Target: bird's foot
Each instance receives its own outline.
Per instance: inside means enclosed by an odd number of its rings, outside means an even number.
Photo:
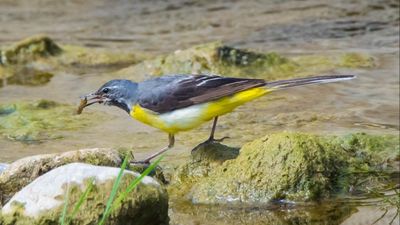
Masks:
[[[138,161],[134,160],[129,162],[131,163],[129,164],[136,166],[148,166],[150,165],[150,161],[148,160],[144,160]]]
[[[230,138],[229,136],[225,136],[225,137],[217,139],[213,138],[215,137],[210,137],[209,139],[204,142],[205,143],[220,143],[224,141],[226,139]]]
[[[202,146],[208,145],[211,144],[224,142],[222,141],[231,137],[227,136],[225,136],[225,137],[218,139],[214,139],[216,138],[211,137],[205,141],[199,144],[191,150],[191,152],[195,152],[196,150]]]
[[[132,160],[129,162],[131,165],[146,166],[150,165],[150,161],[149,159],[145,159],[145,160],[138,161],[134,160]],[[132,151],[130,152],[131,154],[132,159],[136,159],[135,158]]]

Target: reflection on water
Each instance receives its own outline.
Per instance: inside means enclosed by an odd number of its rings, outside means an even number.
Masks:
[[[327,201],[316,204],[304,203],[297,204],[285,203],[273,203],[267,206],[254,206],[250,207],[242,206],[224,206],[194,205],[183,201],[170,203],[173,209],[170,212],[171,224],[202,224],[209,225],[214,224],[218,225],[235,224],[241,225],[260,224],[289,225],[312,224],[319,225],[324,224],[328,225],[345,224],[383,224],[389,224],[393,220],[395,221],[391,224],[396,224],[396,209],[391,208],[386,212],[381,200],[364,200],[351,199],[344,201]],[[377,205],[382,206],[377,209]]]
[[[100,49],[131,51],[144,51],[155,55],[174,51],[210,41],[222,41],[238,47],[247,47],[268,52],[275,51],[288,56],[328,54],[358,52],[372,55],[378,64],[375,68],[353,69],[339,69],[325,73],[357,74],[358,78],[349,82],[295,89],[275,93],[246,105],[231,114],[221,117],[216,136],[230,136],[226,143],[231,146],[240,146],[244,143],[274,131],[292,130],[326,134],[341,134],[364,131],[370,133],[399,134],[399,4],[397,0],[339,1],[272,1],[239,1],[234,4],[227,1],[134,1],[94,1],[6,0],[0,2],[0,45],[8,44],[38,33],[46,33],[58,42],[82,45]],[[382,211],[372,206],[362,206],[358,203],[328,203],[316,206],[257,208],[230,209],[222,207],[194,206],[190,204],[173,202],[171,212],[172,224],[337,224],[354,222],[373,214],[367,221],[372,223]],[[161,132],[132,120],[126,113],[113,108],[96,106],[88,110],[106,112],[111,118],[91,127],[72,132],[64,131],[62,140],[52,140],[39,144],[26,144],[0,138],[0,162],[8,162],[32,154],[59,152],[91,147],[123,147],[134,148],[139,158],[165,145],[167,137]],[[117,78],[109,74],[110,68],[89,69],[78,68],[72,72],[51,71],[45,77],[32,71],[27,73],[39,79],[21,80],[17,77],[0,89],[0,103],[9,103],[22,100],[31,101],[44,98],[64,103],[77,104],[79,96],[95,89],[109,79]],[[165,164],[178,164],[187,158],[191,148],[207,138],[210,123],[196,130],[178,135],[176,148],[166,157]],[[16,86],[11,83],[22,83],[32,84],[47,83],[42,86]],[[381,220],[380,224],[387,224],[389,220]]]
[[[230,224],[233,220],[235,224],[275,224],[279,225],[298,224],[327,224],[332,225],[341,223],[353,213],[357,211],[356,207],[349,204],[343,204],[335,202],[337,203],[326,203],[316,206],[304,206],[284,205],[280,204],[261,207],[236,207],[206,206],[204,205],[196,206],[189,203],[173,203],[173,209],[170,215],[173,221],[178,221],[171,224]]]

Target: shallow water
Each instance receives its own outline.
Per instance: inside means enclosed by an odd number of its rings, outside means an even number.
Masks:
[[[231,114],[220,118],[216,137],[231,136],[224,143],[231,146],[240,146],[244,143],[271,132],[289,130],[328,134],[343,134],[351,132],[364,132],[382,134],[399,134],[399,1],[273,1],[238,1],[234,3],[226,1],[97,1],[2,0],[0,4],[0,47],[38,33],[45,33],[60,43],[76,44],[101,49],[146,52],[152,54],[166,53],[211,41],[221,40],[230,45],[264,51],[275,51],[286,56],[300,56],[306,54],[326,55],[339,53],[354,52],[369,54],[374,57],[377,67],[356,69],[337,69],[326,73],[357,74],[357,79],[347,82],[293,89],[274,93],[241,107]],[[33,144],[15,142],[0,137],[0,162],[9,162],[25,156],[95,147],[132,147],[140,159],[151,152],[162,147],[168,142],[166,134],[132,120],[124,111],[99,105],[87,110],[109,113],[109,120],[100,122],[95,126],[76,131],[64,131],[62,139]],[[0,88],[0,104],[22,100],[32,101],[43,98],[78,105],[80,95],[93,91],[106,81],[117,77],[109,75],[110,67],[86,70],[78,68],[76,72],[56,71],[54,76],[48,84],[36,87],[11,85]],[[241,213],[223,208],[207,208],[177,203],[171,221],[177,224],[227,224],[243,219],[242,224],[249,224],[244,220],[249,216],[253,222],[287,224],[296,223],[290,216],[293,212],[288,209],[242,209]],[[166,157],[163,164],[176,165],[189,157],[190,149],[207,138],[211,123],[192,131],[178,134],[176,147]],[[333,224],[364,224],[357,215],[371,215],[371,206],[365,207],[358,204],[346,204],[342,207],[349,207],[343,218]],[[330,218],[322,217],[327,213],[306,207],[297,211],[312,214],[318,221],[310,220],[304,223],[320,224],[323,220],[327,225]],[[225,219],[207,221],[208,217]],[[371,217],[369,224],[375,220]]]

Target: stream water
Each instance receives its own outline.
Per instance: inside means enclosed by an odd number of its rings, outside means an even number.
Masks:
[[[231,146],[237,146],[274,131],[290,130],[324,134],[345,134],[351,132],[362,132],[399,135],[399,2],[387,0],[348,1],[344,0],[301,1],[289,0],[209,1],[183,0],[119,1],[41,0],[1,0],[0,5],[0,46],[9,44],[38,33],[46,33],[58,43],[75,44],[94,48],[119,51],[139,51],[155,55],[171,52],[211,41],[221,41],[236,47],[253,49],[266,52],[274,51],[285,56],[297,56],[307,54],[329,54],[355,52],[371,55],[377,64],[374,68],[356,69],[340,69],[327,72],[357,75],[357,79],[348,82],[294,89],[283,92],[277,92],[241,107],[232,114],[221,117],[216,136],[231,136],[224,143]],[[184,202],[172,202],[171,207],[171,224],[371,224],[384,213],[375,203],[377,199],[353,199],[348,201],[323,203],[320,207],[281,205],[268,207],[236,208],[197,206]],[[106,121],[100,121],[94,126],[76,131],[64,131],[64,139],[47,141],[36,144],[28,144],[0,138],[0,162],[9,162],[25,156],[95,147],[121,147],[134,148],[138,159],[167,144],[167,135],[131,119],[125,112],[110,107],[94,106],[91,110],[102,111],[112,116]],[[43,98],[78,105],[80,95],[96,90],[103,82],[116,77],[109,74],[111,68],[99,68],[87,71],[78,69],[76,73],[57,71],[53,79],[46,85],[33,87],[29,86],[11,85],[0,88],[0,103],[8,103],[23,100],[31,101]],[[178,134],[176,147],[165,157],[166,164],[176,165],[189,157],[191,147],[206,139],[211,123],[190,132]],[[378,224],[388,224],[397,211],[392,208]],[[312,121],[317,116],[317,122]]]

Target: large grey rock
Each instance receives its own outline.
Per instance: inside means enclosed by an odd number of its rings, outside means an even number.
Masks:
[[[71,212],[75,204],[88,185],[91,179],[93,179],[94,185],[87,198],[73,222],[75,224],[96,224],[103,212],[114,182],[120,169],[118,168],[96,166],[80,163],[72,163],[57,168],[39,177],[12,197],[10,201],[4,206],[1,212],[0,224],[6,225],[11,224],[57,224],[61,215],[62,209],[66,200],[66,190],[70,190],[68,206],[68,212]],[[168,195],[164,188],[154,179],[150,177],[145,177],[141,182],[113,212],[106,224],[168,224]],[[119,191],[125,190],[131,181],[139,175],[138,173],[125,170],[123,176]]]
[[[119,152],[115,150],[107,149],[94,148],[92,149],[84,149],[76,151],[72,151],[59,154],[46,154],[27,157],[16,161],[8,166],[0,175],[0,206],[4,204],[15,193],[38,177],[54,168],[73,162],[83,162],[95,165],[110,166],[119,167],[121,163],[121,156]]]

